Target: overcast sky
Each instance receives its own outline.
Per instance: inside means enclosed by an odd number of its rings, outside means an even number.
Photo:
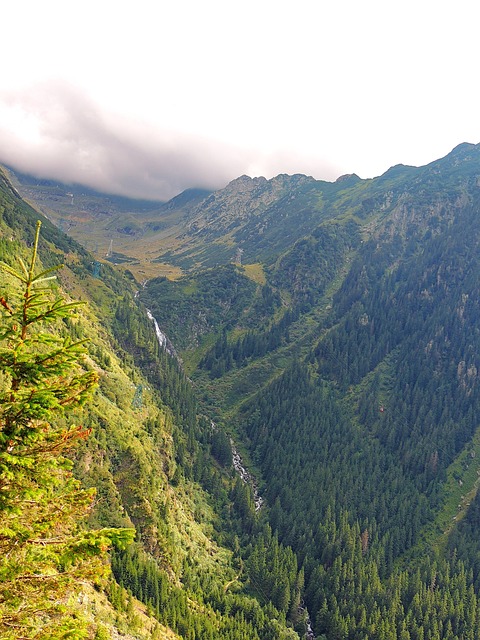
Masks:
[[[0,74],[0,161],[36,175],[83,183],[110,192],[164,200],[189,187],[219,188],[241,174],[272,176],[282,173],[303,173],[332,181],[342,174],[355,172],[363,178],[379,175],[396,163],[422,165],[443,156],[460,142],[480,142],[480,105],[478,35],[480,4],[475,0],[401,0],[289,0],[138,0],[127,2],[119,0],[16,0],[2,6],[2,66]]]

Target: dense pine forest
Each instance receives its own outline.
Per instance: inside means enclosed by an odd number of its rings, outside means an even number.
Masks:
[[[442,159],[420,168],[397,166],[372,181],[349,176],[330,184],[299,176],[281,176],[271,181],[242,177],[219,192],[180,199],[158,211],[183,226],[176,250],[159,248],[159,260],[169,261],[184,274],[175,280],[162,276],[140,283],[127,263],[122,268],[96,259],[45,219],[35,244],[37,214],[2,177],[0,207],[0,258],[3,263],[1,352],[1,456],[4,559],[0,576],[0,626],[4,638],[93,637],[229,639],[454,640],[480,638],[480,499],[477,495],[480,472],[480,285],[480,146],[463,144]],[[36,345],[79,345],[67,362],[86,384],[81,408],[59,406],[60,390],[31,416],[32,424],[42,419],[59,438],[81,421],[81,436],[47,457],[29,450],[45,467],[57,469],[53,488],[46,471],[34,482],[27,463],[18,465],[12,437],[15,414],[11,397],[22,374],[31,390],[42,379],[37,372],[11,368],[13,314],[22,309],[22,290],[15,277],[19,257],[28,265],[38,247],[32,278],[58,276],[41,284]],[[35,519],[54,492],[79,492],[81,507],[63,520],[47,509],[44,531]],[[32,589],[10,589],[13,567],[21,585],[32,585],[36,575],[55,575],[51,589],[37,589],[34,607],[42,614],[33,619]],[[146,309],[150,310],[172,348],[160,345]],[[36,552],[60,537],[76,557],[52,545],[52,555]],[[24,556],[7,551],[21,537]],[[11,502],[14,481],[23,489],[16,504]],[[153,224],[149,217],[142,232],[148,238]],[[249,475],[239,476],[238,455]],[[50,390],[59,386],[48,374]]]
[[[26,205],[7,181],[1,179],[2,323],[0,359],[1,373],[1,527],[0,624],[2,638],[97,638],[246,638],[297,637],[287,604],[277,597],[259,601],[245,565],[255,533],[265,526],[257,520],[248,489],[234,474],[230,444],[223,431],[213,431],[211,421],[200,411],[193,389],[177,360],[160,347],[145,309],[136,303],[132,283],[106,263],[97,276],[91,256],[44,219],[38,227],[39,214]],[[269,534],[265,547],[270,550],[269,566],[272,576],[287,576],[294,591],[300,571],[293,554]]]
[[[248,304],[243,304],[234,326],[223,310],[243,301],[234,296],[216,313],[205,292],[212,270],[197,270],[176,283],[151,280],[142,296],[161,318],[165,331],[177,331],[196,386],[203,391],[206,401],[224,418],[228,430],[248,448],[251,464],[261,479],[268,523],[280,542],[293,550],[305,576],[304,597],[316,636],[331,638],[478,638],[478,548],[475,531],[478,454],[478,242],[479,238],[478,147],[463,145],[441,160],[425,168],[395,167],[374,182],[349,178],[349,187],[330,202],[332,186],[322,191],[317,228],[262,265],[265,278]],[[188,310],[204,305],[205,326],[190,324]],[[248,287],[249,266],[236,265],[237,288]],[[176,328],[161,308],[163,300],[173,318],[186,317]],[[258,243],[260,259],[264,240]],[[214,269],[217,279],[223,267]]]

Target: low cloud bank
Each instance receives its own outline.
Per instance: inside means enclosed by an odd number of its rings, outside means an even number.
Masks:
[[[289,157],[285,152],[274,156],[257,151],[241,149],[196,135],[173,131],[107,112],[82,91],[61,81],[52,81],[21,91],[0,92],[0,161],[16,169],[39,177],[84,184],[101,191],[134,197],[167,200],[187,188],[198,187],[216,189],[242,174],[259,169],[264,175],[290,171],[280,165]],[[333,180],[333,170],[325,165],[323,175]]]

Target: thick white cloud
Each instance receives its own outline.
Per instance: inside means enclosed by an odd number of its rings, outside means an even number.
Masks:
[[[52,81],[39,84],[23,91],[0,92],[0,161],[20,170],[44,178],[54,178],[66,182],[79,182],[107,192],[146,198],[169,199],[186,188],[195,187],[219,188],[242,173],[263,174],[275,174],[289,170],[299,172],[303,162],[307,170],[309,163],[287,151],[263,153],[190,133],[162,129],[158,126],[113,113],[108,113],[78,89],[62,81]],[[317,167],[331,178],[335,177],[335,170],[322,165],[316,160]]]
[[[216,0],[140,1],[124,4],[110,0],[69,3],[59,0],[18,0],[2,9],[2,47],[6,54],[0,77],[0,160],[27,171],[64,180],[83,181],[98,188],[134,195],[165,198],[189,186],[217,187],[244,173],[269,177],[278,173],[303,173],[330,180],[342,173],[355,172],[365,178],[381,173],[394,163],[423,164],[443,155],[460,142],[480,141],[479,107],[480,99],[476,80],[478,3],[474,0],[451,3],[430,0],[389,3],[379,0],[328,2],[269,0],[227,3]]]
[[[107,113],[79,90],[62,82],[46,82],[24,91],[0,95],[0,160],[26,172],[30,172],[40,177],[53,177],[66,182],[80,182],[105,191],[142,197],[169,198],[184,189],[193,186],[217,187],[222,185],[248,162],[248,158],[239,158],[236,151],[197,136],[151,128],[148,124],[111,113]]]

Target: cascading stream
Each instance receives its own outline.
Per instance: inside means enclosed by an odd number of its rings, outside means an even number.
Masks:
[[[257,484],[255,479],[249,471],[245,469],[240,455],[238,452],[232,439],[230,441],[232,451],[233,465],[236,471],[240,476],[242,480],[252,488],[256,512],[260,510],[264,502],[263,498],[259,493]]]
[[[148,308],[146,310],[148,318],[153,322],[156,335],[158,342],[160,347],[166,350],[171,356],[176,357],[176,355],[173,348],[170,344],[170,342],[165,334],[161,330],[156,319]]]
[[[252,474],[244,467],[242,459],[232,439],[230,439],[232,454],[232,459],[234,468],[242,480],[252,488],[255,507],[255,511],[259,511],[262,507],[264,500],[259,492],[256,480]],[[157,339],[160,347],[166,350],[170,355],[175,356],[173,348],[169,346],[169,342],[167,337],[161,330],[156,319],[148,308],[146,309],[148,317],[153,323]],[[307,640],[314,640],[314,634],[311,626],[311,622],[303,602],[298,611],[305,613],[307,617],[306,622],[307,631],[306,636]],[[213,430],[217,429],[215,423],[211,420],[211,426]]]

